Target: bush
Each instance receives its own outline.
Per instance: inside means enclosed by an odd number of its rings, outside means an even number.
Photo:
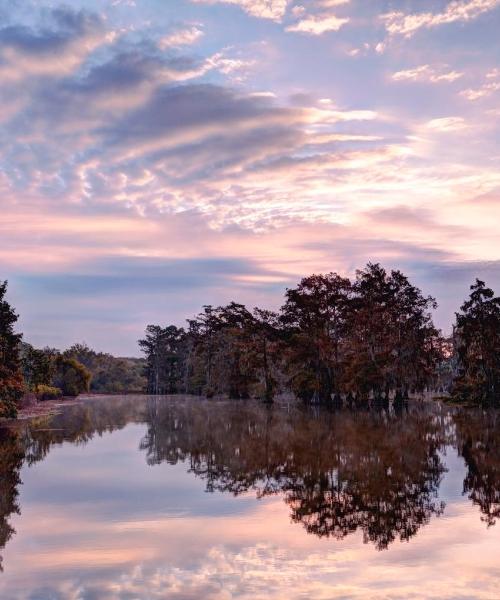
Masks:
[[[35,392],[37,399],[41,401],[52,400],[60,398],[63,396],[62,390],[59,388],[46,385],[40,384],[35,387]]]

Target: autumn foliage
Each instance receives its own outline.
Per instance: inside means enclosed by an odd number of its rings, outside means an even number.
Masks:
[[[17,314],[5,299],[7,288],[7,283],[5,280],[0,286],[0,417],[15,417],[17,412],[17,404],[22,396],[24,389],[19,353],[19,346],[21,339],[21,335],[15,333],[14,328],[18,318]]]
[[[297,286],[286,291],[284,304],[278,313],[257,309],[250,311],[244,306],[235,302],[216,308],[206,305],[200,314],[188,321],[188,329],[150,325],[139,345],[146,354],[149,393],[187,392],[208,395],[226,395],[237,398],[260,397],[269,401],[278,393],[290,393],[306,402],[325,403],[348,399],[363,401],[372,398],[388,400],[390,396],[402,399],[412,391],[421,391],[432,382],[436,366],[441,358],[441,338],[432,321],[431,311],[436,305],[434,298],[424,296],[400,271],[388,272],[378,264],[368,264],[364,270],[357,271],[354,282],[335,273],[305,277]]]

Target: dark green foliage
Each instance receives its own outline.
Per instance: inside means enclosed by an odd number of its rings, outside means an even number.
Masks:
[[[48,348],[42,349],[37,349],[27,343],[22,343],[20,347],[21,362],[24,380],[28,390],[33,391],[40,385],[49,385],[53,378],[55,373],[55,359],[58,354],[57,350]]]
[[[90,372],[80,363],[74,359],[59,355],[55,361],[55,365],[54,386],[58,388],[62,391],[64,396],[77,396],[84,392],[88,392],[91,376]]]
[[[142,350],[146,354],[148,385],[148,391],[153,394],[185,392],[210,396],[226,393],[233,397],[248,398],[258,384],[259,374],[263,376],[263,396],[271,396],[272,380],[269,368],[269,348],[266,344],[266,332],[270,325],[270,314],[260,310],[253,315],[242,305],[233,302],[227,306],[216,308],[205,306],[203,312],[189,322],[188,332],[173,326],[164,328],[152,325],[146,329],[146,337],[138,342]]]
[[[257,376],[260,386],[256,391],[256,396],[262,398],[268,402],[272,401],[279,386],[277,370],[275,366],[278,362],[279,343],[280,337],[280,327],[278,314],[271,311],[255,308],[253,314],[253,332],[254,351],[256,359]]]
[[[455,382],[453,393],[459,399],[481,402],[500,402],[500,298],[495,296],[493,290],[486,287],[484,282],[477,279],[476,283],[472,285],[469,299],[462,306],[460,312],[456,314],[456,324],[454,337],[458,366],[458,376]]]
[[[15,333],[14,327],[18,319],[17,315],[5,298],[7,287],[7,281],[0,282],[0,417],[12,418],[16,416],[18,403],[23,394],[24,388],[22,377],[19,350],[19,346],[22,336]]]
[[[25,385],[28,390],[36,394],[37,399],[42,400],[56,399],[63,395],[70,396],[76,396],[81,393],[88,391],[90,374],[81,362],[66,354],[62,355],[58,350],[49,348],[37,349],[26,343],[20,345],[21,361]]]
[[[189,327],[187,332],[170,328],[163,329],[150,326],[147,331],[149,338],[140,342],[141,348],[146,352],[150,373],[162,373],[162,370],[175,363],[175,390],[197,394],[203,394],[209,397],[226,394],[234,398],[247,398],[254,396],[271,401],[277,385],[274,366],[278,339],[278,318],[273,312],[256,309],[252,315],[242,304],[232,302],[228,305],[215,308],[206,305],[202,312],[188,322]],[[161,339],[162,332],[178,332],[173,344],[152,343],[154,339]],[[153,393],[156,388],[154,382],[149,388]]]
[[[255,320],[252,314],[241,304],[232,301],[229,305],[215,309],[210,306],[204,307],[204,311],[194,319],[189,321],[189,334],[193,340],[194,352],[190,355],[192,371],[201,370],[197,364],[201,362],[205,367],[204,372],[205,378],[204,393],[210,395],[218,395],[226,393],[233,398],[248,398],[252,393],[252,389],[256,382],[256,360],[254,344]]]

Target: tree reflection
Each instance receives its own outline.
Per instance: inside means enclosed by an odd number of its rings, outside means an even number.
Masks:
[[[455,445],[466,464],[464,491],[479,508],[484,521],[491,526],[500,514],[500,412],[460,409],[455,412],[433,403],[401,405],[397,411],[382,404],[371,409],[330,411],[317,407],[265,405],[250,401],[203,401],[187,397],[140,397],[128,396],[64,406],[60,414],[19,423],[14,430],[0,429],[0,549],[14,534],[10,517],[20,510],[18,499],[21,467],[44,459],[53,447],[66,441],[76,444],[86,444],[94,437],[125,427],[129,423],[145,423],[146,433],[139,445],[149,464],[186,462],[190,471],[205,481],[207,492],[226,492],[237,495],[253,491],[258,498],[280,494],[289,507],[292,521],[303,525],[307,532],[322,537],[342,538],[357,531],[378,549],[384,549],[397,540],[409,540],[435,515],[440,515],[445,507],[437,496],[444,469],[441,450]]]
[[[57,414],[16,423],[14,428],[0,427],[0,551],[15,533],[10,521],[13,514],[21,513],[18,501],[19,487],[21,483],[20,472],[23,464],[31,465],[44,459],[52,447],[67,442],[78,444],[85,444],[95,436],[121,428],[131,422],[145,422],[146,397],[125,397],[107,398],[105,402],[99,401],[65,406],[63,411]],[[0,556],[0,572],[2,569],[2,556]]]
[[[149,406],[148,434],[141,443],[150,464],[188,460],[192,472],[206,480],[208,491],[227,491],[236,495],[254,489],[259,497],[280,492],[290,507],[292,520],[303,524],[308,532],[323,537],[342,538],[360,528],[365,539],[383,550],[396,539],[409,540],[432,516],[441,514],[444,506],[436,497],[444,469],[438,450],[444,445],[443,417],[437,409],[416,407],[401,414],[387,411],[331,412],[292,408],[287,411],[251,404],[164,403],[152,401]]]
[[[467,470],[463,485],[463,491],[481,511],[481,520],[487,523],[488,527],[494,525],[500,513],[500,412],[494,409],[488,410],[473,409],[466,412],[460,411],[455,415],[458,454],[462,456],[466,464]]]
[[[19,474],[23,461],[24,455],[18,443],[18,437],[15,432],[5,429],[0,429],[0,548],[3,548],[11,538],[15,532],[9,521],[11,515],[15,513],[19,513],[18,496],[18,487],[20,483],[20,478]],[[0,572],[2,569],[2,558],[0,555]]]

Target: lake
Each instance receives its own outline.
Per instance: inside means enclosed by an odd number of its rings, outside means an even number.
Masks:
[[[181,397],[116,396],[89,399],[61,407],[61,413],[18,424],[15,429],[0,429],[0,551],[3,571],[0,575],[0,599],[5,600],[282,599],[384,598],[499,599],[500,593],[500,505],[500,412],[491,410],[449,408],[438,403],[414,402],[398,409],[382,407],[360,410],[330,410],[278,404],[271,407],[252,401],[223,401]]]

